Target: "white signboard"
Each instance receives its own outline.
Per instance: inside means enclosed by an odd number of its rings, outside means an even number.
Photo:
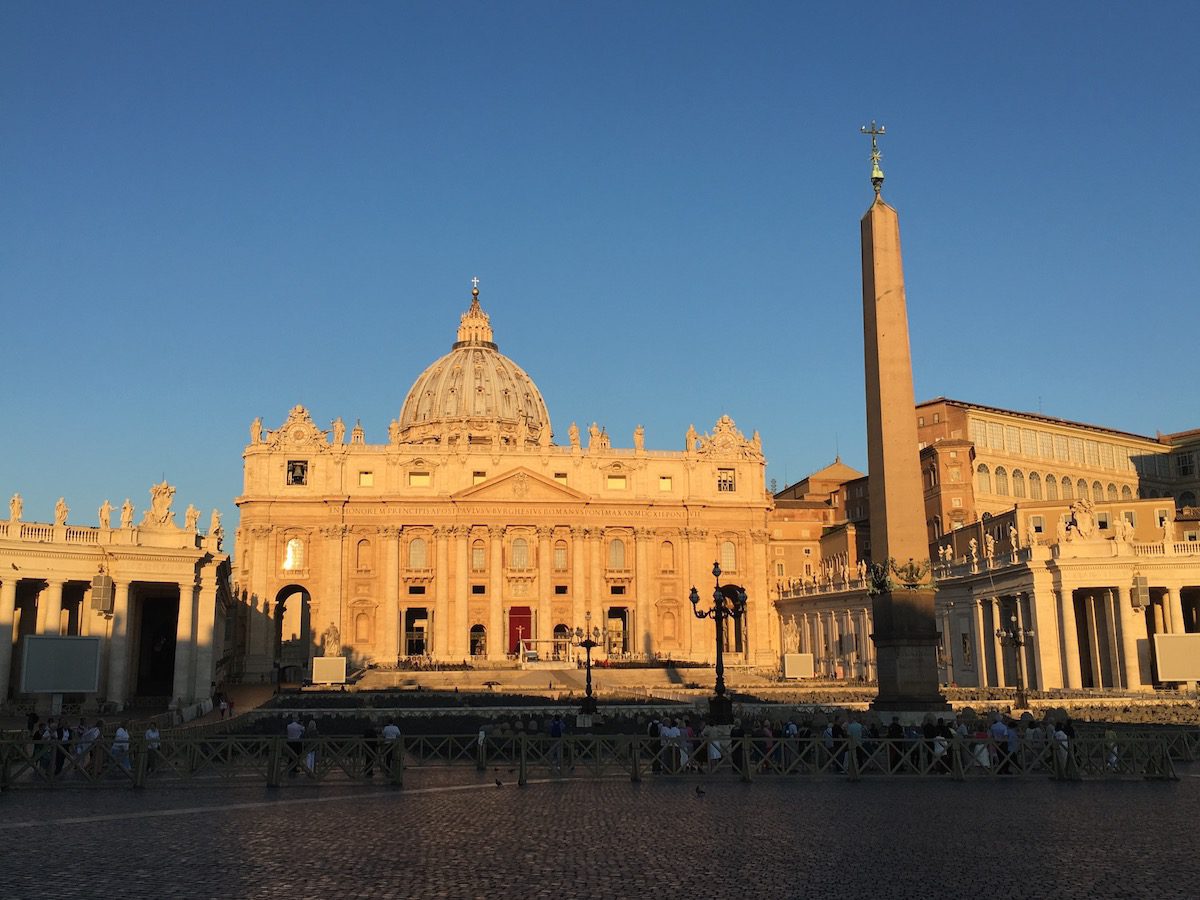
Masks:
[[[312,684],[342,684],[346,683],[347,663],[345,656],[325,656],[312,658]]]
[[[784,653],[783,658],[783,674],[785,679],[813,678],[814,674],[814,658],[812,653]]]
[[[1181,682],[1200,681],[1200,632],[1186,634],[1154,634],[1158,674],[1160,681],[1169,682]]]
[[[83,636],[27,635],[24,639],[20,682],[23,693],[94,693],[98,691],[102,640],[98,637]]]

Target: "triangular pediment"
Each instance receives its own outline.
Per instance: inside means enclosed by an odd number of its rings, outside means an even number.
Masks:
[[[590,500],[588,495],[555,481],[524,467],[518,467],[452,495],[454,500],[519,501],[549,501],[553,502]]]

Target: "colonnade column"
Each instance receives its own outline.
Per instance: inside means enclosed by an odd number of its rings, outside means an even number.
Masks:
[[[1100,648],[1096,599],[1093,594],[1085,595],[1085,611],[1088,633],[1093,681],[1093,688],[1103,688],[1103,662],[1100,652]]]
[[[1025,613],[1022,593],[1014,594],[1015,614],[1017,618],[1016,629],[1022,636],[1022,645],[1016,648],[1025,686],[1031,690],[1036,689],[1040,674],[1040,663],[1034,662],[1037,656],[1035,638],[1024,638],[1027,618]],[[1033,602],[1032,594],[1025,594],[1031,607]]]
[[[202,571],[198,602],[195,647],[195,678],[193,696],[200,699],[211,697],[214,669],[216,600],[217,592],[215,565],[207,565]]]
[[[1057,592],[1053,590],[1048,578],[1039,579],[1035,576],[1033,590],[1029,592],[1029,623],[1035,633],[1032,653],[1037,659],[1037,683],[1040,690],[1060,688],[1064,687],[1060,647],[1060,634],[1056,610],[1059,602]]]
[[[1166,588],[1163,598],[1164,602],[1164,618],[1169,618],[1169,634],[1182,634],[1186,632],[1186,625],[1183,615],[1181,594],[1182,590],[1181,585],[1174,585]]]
[[[193,640],[196,633],[194,625],[196,601],[195,581],[182,581],[178,583],[179,597],[175,654],[173,690],[172,696],[183,704],[191,703],[195,694],[192,674],[193,670],[194,654]]]
[[[47,635],[60,635],[63,592],[66,582],[62,580],[49,580],[46,588],[38,597],[38,614],[37,618],[38,634]]]
[[[434,529],[435,548],[434,603],[432,629],[432,647],[427,649],[435,658],[450,658],[449,628],[450,624],[449,593],[450,564],[449,559],[449,542],[452,531],[449,527],[442,526]]]
[[[384,568],[383,595],[382,602],[383,610],[382,637],[375,640],[375,646],[381,650],[383,663],[390,666],[396,664],[400,654],[402,639],[399,623],[399,559],[402,528],[395,526],[383,526],[380,530]]]
[[[490,555],[489,568],[487,656],[488,660],[501,660],[507,656],[507,635],[503,633],[504,629],[503,568],[503,543],[506,530],[503,526],[492,526],[487,529],[490,540],[489,547]]]
[[[6,576],[0,586],[0,706],[7,701],[9,687],[12,653],[14,637],[13,631],[17,582],[16,578]]]
[[[989,687],[984,627],[983,606],[985,602],[984,598],[972,598],[971,602],[974,614],[976,661],[978,687]]]
[[[875,681],[874,670],[874,642],[871,636],[871,628],[870,613],[868,609],[864,608],[858,612],[861,622],[862,648],[864,664],[864,677],[868,682]]]
[[[640,527],[634,529],[635,545],[635,586],[636,632],[630,648],[633,653],[648,656],[653,646],[650,596],[651,588],[649,550],[654,533],[649,529]]]
[[[448,646],[449,652],[456,658],[468,659],[470,654],[468,610],[470,597],[468,567],[469,529],[464,525],[454,525],[449,530],[454,542],[455,571],[454,580],[454,630]]]
[[[1061,591],[1060,607],[1062,622],[1061,626],[1064,663],[1064,687],[1068,689],[1082,689],[1082,672],[1080,651],[1078,639],[1078,625],[1075,610],[1074,589],[1065,586]]]
[[[1120,622],[1124,660],[1125,686],[1127,690],[1141,691],[1151,687],[1143,681],[1142,672],[1150,673],[1149,658],[1149,646],[1144,611],[1140,608],[1133,608],[1129,594],[1129,588],[1119,584],[1117,588],[1117,602],[1120,613]]]
[[[571,557],[570,561],[572,578],[571,591],[572,617],[567,624],[569,629],[581,628],[585,627],[585,602],[587,587],[587,556],[585,540],[586,529],[573,525],[570,529],[571,543]]]
[[[993,596],[991,602],[993,613],[993,627],[992,636],[995,661],[996,681],[998,687],[1006,687],[1008,682],[1005,664],[1003,643],[1000,637],[995,634],[996,630],[1006,628],[1006,623],[1003,622],[1001,597]]]
[[[109,646],[109,668],[108,681],[105,693],[107,700],[120,706],[126,700],[128,667],[127,633],[130,584],[126,582],[116,582],[114,588],[114,597]]]

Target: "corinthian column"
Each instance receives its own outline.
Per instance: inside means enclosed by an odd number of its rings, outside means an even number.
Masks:
[[[468,568],[469,536],[469,528],[464,525],[456,525],[451,528],[454,544],[455,569],[454,592],[454,632],[450,642],[451,652],[455,658],[467,659],[470,653],[468,612],[470,594]]]
[[[450,623],[449,594],[449,543],[451,528],[439,527],[434,530],[436,549],[435,557],[436,565],[434,576],[434,603],[432,629],[433,647],[429,650],[435,658],[444,659],[449,657],[450,648],[448,638],[448,631]]]
[[[649,555],[649,547],[653,537],[653,532],[645,528],[636,528],[634,532],[635,542],[635,591],[636,629],[631,647],[632,653],[650,655],[655,649],[655,643],[652,635],[650,598],[651,586]]]
[[[537,527],[538,548],[537,565],[538,574],[537,581],[537,608],[534,639],[544,641],[551,639],[552,619],[551,605],[553,592],[551,580],[552,544],[554,528],[546,526]]]
[[[186,704],[192,701],[195,695],[192,673],[194,648],[195,586],[194,581],[181,581],[178,586],[179,592],[179,602],[175,654],[173,690],[173,696]]]
[[[384,569],[382,608],[382,623],[377,623],[376,627],[381,631],[373,643],[384,665],[395,665],[399,657],[401,639],[398,622],[399,614],[399,540],[403,529],[395,526],[385,526],[379,530]]]
[[[502,526],[493,526],[488,529],[490,541],[489,588],[488,604],[489,612],[489,620],[487,640],[487,658],[491,660],[504,659],[507,653],[507,635],[503,634],[504,627],[503,572],[503,543],[506,529]]]
[[[570,530],[572,545],[570,562],[572,582],[572,619],[568,624],[569,628],[584,627],[585,606],[588,578],[587,558],[585,541],[586,529],[574,525]]]

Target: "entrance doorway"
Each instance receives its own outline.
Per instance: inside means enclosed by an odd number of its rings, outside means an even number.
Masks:
[[[430,652],[428,637],[428,616],[426,608],[409,608],[404,611],[404,656],[423,656]]]
[[[137,667],[136,694],[143,697],[171,697],[173,692],[177,625],[179,606],[179,600],[165,597],[146,598],[140,601],[140,621],[137,633]]]
[[[477,624],[471,627],[469,638],[470,655],[473,657],[479,657],[486,656],[487,650],[487,643],[486,628],[482,625]]]
[[[311,617],[311,596],[303,586],[289,584],[276,594],[274,619],[276,632],[275,651],[275,662],[280,682],[299,682],[308,678],[310,661],[315,649],[313,641]]]
[[[508,619],[508,644],[507,653],[515,655],[518,651],[518,645],[521,640],[531,640],[535,638],[532,627],[533,621],[531,608],[526,606],[515,606],[510,608]]]
[[[626,607],[609,607],[605,635],[605,651],[611,657],[619,657],[629,652],[629,613]]]

